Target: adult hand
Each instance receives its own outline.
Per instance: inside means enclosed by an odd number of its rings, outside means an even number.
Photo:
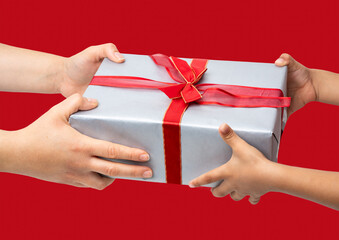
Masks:
[[[111,43],[101,45],[89,47],[81,52],[69,58],[64,58],[64,67],[63,72],[62,79],[58,84],[57,82],[59,91],[63,96],[68,97],[74,93],[78,93],[82,95],[85,91],[104,58],[108,58],[112,61],[119,63],[124,62],[124,58],[119,52],[116,46]]]
[[[5,144],[2,148],[4,153],[0,156],[3,160],[2,164],[4,169],[2,171],[30,176],[36,178],[48,181],[82,187],[88,187],[98,189],[103,189],[109,185],[114,181],[114,177],[129,177],[148,178],[152,176],[152,172],[150,168],[143,166],[138,166],[116,163],[98,158],[101,157],[115,159],[124,159],[143,162],[149,160],[149,156],[145,151],[91,138],[80,133],[71,127],[68,122],[69,116],[73,113],[79,110],[89,110],[95,108],[98,104],[96,100],[83,98],[80,94],[74,94],[62,102],[55,106],[33,123],[24,129],[12,132],[7,132]],[[113,178],[109,178],[103,175],[109,176]]]

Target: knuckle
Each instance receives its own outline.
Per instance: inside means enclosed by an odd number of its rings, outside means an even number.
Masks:
[[[82,98],[81,94],[77,93],[73,94],[73,97],[77,100],[81,100]]]
[[[139,172],[138,169],[132,168],[134,169],[132,169],[129,171],[129,175],[134,178],[135,178],[139,176]]]
[[[231,195],[231,198],[235,201],[239,201],[242,199],[238,196]]]
[[[256,205],[259,201],[259,199],[253,200],[250,199],[249,201],[252,205]]]
[[[226,196],[226,193],[215,193],[214,196],[220,198],[222,198]]]
[[[142,177],[143,174],[142,174],[145,170],[143,172],[143,170],[136,167],[136,169],[135,167],[132,171],[132,175],[133,177],[138,178]]]
[[[84,51],[85,52],[90,52],[94,51],[95,47],[96,46],[91,46],[87,47]]]
[[[291,58],[291,55],[287,53],[283,53],[282,56],[288,58],[286,59]]]
[[[284,53],[280,56],[284,58],[287,64],[287,65],[291,63],[294,59],[293,58],[290,54],[286,53]]]
[[[107,154],[109,158],[113,158],[114,159],[118,157],[119,155],[119,149],[116,145],[112,144],[108,146],[107,150]]]
[[[251,195],[250,194],[249,201],[250,203],[255,204],[259,202],[260,200],[260,196],[259,196],[255,194]]]
[[[213,196],[220,198],[225,197],[227,195],[226,192],[221,191],[217,190],[213,190],[212,192]]]
[[[105,45],[109,48],[114,49],[116,48],[116,45],[112,43],[108,43]]]
[[[225,138],[227,139],[231,139],[234,138],[235,134],[236,133],[232,130],[234,129],[229,128],[228,132],[225,134]]]
[[[78,153],[85,152],[89,149],[88,148],[87,144],[85,144],[85,143],[81,141],[77,141],[76,143],[71,144],[70,148],[72,152]]]
[[[94,55],[94,56],[98,57],[98,53],[100,55],[102,51],[102,45],[91,45],[93,46],[88,47],[85,51],[92,56]]]
[[[115,177],[113,176],[119,176],[120,170],[119,172],[119,168],[113,165],[114,166],[107,166],[105,171],[104,172],[109,176]]]
[[[83,158],[67,158],[69,159],[65,159],[65,160],[62,164],[64,168],[73,173],[83,169],[85,168],[85,162]]]
[[[253,199],[260,199],[261,195],[262,196],[259,192],[259,194],[255,193],[249,196],[252,196]]]
[[[81,94],[77,93],[75,93],[75,95],[74,93],[72,97],[74,101],[77,105],[80,105],[82,101],[82,97]]]
[[[202,182],[205,182],[206,184],[211,183],[213,182],[213,178],[212,175],[208,175],[210,174],[203,176],[202,178]]]
[[[134,150],[128,150],[126,154],[127,159],[131,160],[136,159],[135,154],[133,151]]]
[[[191,181],[190,184],[190,185],[195,186],[199,186],[197,185],[201,186],[200,185],[199,179],[195,179]]]

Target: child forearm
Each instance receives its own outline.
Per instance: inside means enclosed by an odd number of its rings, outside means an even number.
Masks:
[[[296,167],[281,164],[273,163],[271,164],[276,165],[270,169],[275,172],[270,175],[273,177],[272,186],[272,191],[285,193],[291,195],[313,201],[326,206],[334,209],[339,210],[339,172],[333,172],[318,170]]]
[[[315,69],[311,69],[311,78],[315,87],[315,88],[317,95],[317,101],[330,104],[339,105],[339,74],[327,71]]]
[[[224,140],[232,149],[233,154],[230,160],[225,164],[202,175],[194,179],[190,183],[190,187],[196,187],[223,180],[218,186],[212,189],[212,194],[217,197],[223,197],[230,194],[231,198],[238,201],[249,195],[249,201],[253,204],[257,204],[261,196],[269,192],[279,192],[310,200],[334,209],[339,210],[339,172],[333,172],[294,167],[273,162],[267,159],[263,154],[240,138],[228,125],[224,124],[219,129],[220,134]]]
[[[59,56],[10,46],[4,44],[0,44],[0,91],[32,92],[43,93],[58,93],[57,81],[58,83],[62,77],[64,65],[64,58]]]

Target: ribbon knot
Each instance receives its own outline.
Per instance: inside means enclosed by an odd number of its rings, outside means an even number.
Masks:
[[[188,103],[196,101],[202,98],[202,96],[198,89],[194,86],[201,78],[207,69],[206,66],[208,60],[202,59],[193,59],[190,65],[185,61],[181,59],[174,57],[169,57],[167,62],[165,67],[169,74],[173,79],[179,83],[175,85],[161,88],[159,89],[163,92],[171,99],[175,99],[182,98],[185,103]]]

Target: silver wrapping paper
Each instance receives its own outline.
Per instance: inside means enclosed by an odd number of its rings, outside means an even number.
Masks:
[[[70,124],[80,132],[92,137],[146,150],[150,155],[150,160],[146,163],[118,160],[111,160],[135,165],[142,164],[153,168],[153,177],[149,179],[137,179],[137,180],[166,183],[166,176],[164,158],[162,122],[165,113],[171,101],[165,94],[158,90],[117,88],[100,86],[89,86],[83,96],[97,99],[99,104],[98,108],[88,111],[80,111],[70,116]],[[281,109],[275,108],[238,108],[213,105],[205,105],[191,104],[184,114],[181,123],[182,173],[182,184],[186,185],[194,178],[227,162],[232,154],[231,148],[223,142],[218,132],[219,126],[226,121],[240,137],[258,149],[269,159],[276,161],[281,130]],[[263,63],[244,62],[209,60],[207,67],[208,69],[199,83],[227,84],[271,88],[279,88],[286,94],[286,81],[287,71],[286,67],[277,67],[273,64]],[[124,54],[126,60],[123,64],[118,64],[105,59],[95,75],[102,76],[116,75],[121,76],[136,76],[166,82],[174,82],[163,67],[156,65],[149,56],[128,54]],[[217,186],[216,182],[207,186]],[[189,62],[191,60],[183,58]]]

